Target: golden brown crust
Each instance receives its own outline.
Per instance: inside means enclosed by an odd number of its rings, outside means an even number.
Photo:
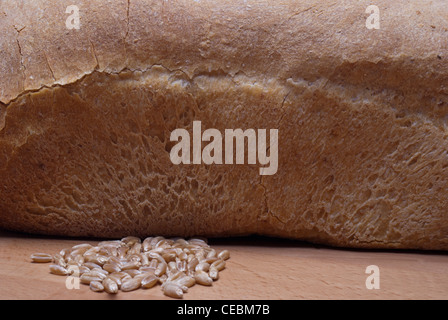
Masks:
[[[443,1],[376,1],[382,15],[380,31],[365,28],[365,5],[357,1],[130,1],[115,1],[113,6],[101,2],[79,1],[81,30],[66,30],[66,3],[58,1],[3,2],[0,11],[0,60],[0,150],[1,226],[11,229],[52,234],[115,237],[127,234],[204,235],[209,236],[259,234],[296,238],[340,246],[382,248],[448,249],[448,167],[446,122],[448,97],[448,32],[444,23],[448,13]],[[279,169],[276,175],[259,177],[258,166],[197,165],[175,166],[169,160],[169,133],[176,128],[191,128],[192,120],[201,120],[207,128],[279,128]]]

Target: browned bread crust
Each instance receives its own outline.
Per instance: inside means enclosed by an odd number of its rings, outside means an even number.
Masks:
[[[38,233],[76,236],[115,237],[129,235],[227,236],[253,234],[287,237],[346,247],[385,248],[448,249],[448,25],[448,9],[444,0],[426,1],[375,1],[381,12],[381,29],[366,29],[366,4],[360,1],[236,1],[146,1],[76,1],[81,13],[80,30],[68,30],[66,25],[68,1],[3,1],[0,7],[0,226],[7,229]],[[204,128],[279,128],[279,167],[275,176],[259,176],[259,165],[173,165],[169,159],[170,132],[177,128],[191,129],[193,120],[201,120]]]

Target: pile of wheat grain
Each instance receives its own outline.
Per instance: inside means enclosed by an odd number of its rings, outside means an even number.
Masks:
[[[36,253],[30,256],[33,263],[50,263],[50,273],[57,275],[64,275],[79,276],[81,283],[88,285],[95,292],[106,292],[110,294],[116,294],[120,290],[126,292],[143,288],[148,289],[160,283],[164,294],[174,298],[182,298],[184,293],[195,284],[209,286],[219,278],[219,272],[223,270],[229,257],[229,251],[225,250],[218,253],[208,245],[205,239],[195,238],[187,240],[180,238],[148,237],[143,242],[138,238],[130,236],[116,241],[103,241],[94,246],[87,244],[82,244],[61,250],[58,254],[53,255],[42,253]]]

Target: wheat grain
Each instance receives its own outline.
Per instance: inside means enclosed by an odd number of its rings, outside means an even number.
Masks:
[[[144,266],[148,266],[150,262],[149,263],[149,259],[146,254],[141,253],[140,255],[139,253],[140,261],[141,265]]]
[[[120,272],[121,270],[119,264],[112,262],[109,259],[109,262],[103,266],[103,269],[109,272],[109,273]]]
[[[100,242],[95,246],[85,243],[63,249],[57,254],[36,253],[30,256],[33,263],[50,263],[50,273],[58,275],[68,275],[79,276],[81,283],[89,285],[91,290],[97,292],[105,291],[110,294],[116,294],[120,290],[126,292],[136,290],[140,288],[149,289],[161,282],[163,294],[175,298],[182,298],[189,288],[197,284],[209,286],[215,281],[219,279],[219,272],[225,268],[225,260],[229,259],[230,255],[228,251],[224,250],[218,253],[215,249],[210,247],[205,239],[195,238],[187,240],[181,238],[147,237],[143,242],[137,237],[130,236],[114,241],[109,240]],[[76,267],[77,273],[72,272]]]
[[[128,253],[131,254],[139,254],[141,252],[142,244],[140,243],[134,243],[134,245],[129,249]]]
[[[168,271],[171,272],[173,272],[177,270],[177,265],[175,261],[170,261],[167,266],[168,267]]]
[[[158,260],[156,259],[152,259],[150,262],[149,266],[147,267],[152,268],[155,270],[157,268],[158,264]]]
[[[31,258],[32,262],[37,263],[48,263],[53,262],[53,258],[50,254],[42,253],[35,253],[31,255]]]
[[[209,276],[213,281],[217,281],[219,278],[219,272],[215,266],[211,266],[209,270]]]
[[[90,272],[90,269],[87,267],[82,265],[82,266],[79,267],[79,274],[81,275],[85,273]]]
[[[121,266],[121,269],[122,271],[134,269],[140,269],[138,268],[142,265],[139,262],[131,261],[127,263],[126,263]]]
[[[53,257],[53,262],[58,265],[64,268],[68,267],[67,266],[67,263],[63,257],[59,254],[55,254]]]
[[[81,244],[73,246],[71,249],[72,250],[84,249],[87,250],[91,248],[93,248],[93,246],[89,244],[85,243],[83,244]]]
[[[104,279],[102,283],[103,286],[105,291],[110,294],[114,294],[118,293],[119,288],[117,282],[115,282],[112,278],[108,277]]]
[[[163,254],[162,252],[162,256],[165,261],[168,262],[174,261],[177,256],[175,252],[171,252],[165,251]]]
[[[118,248],[117,249],[117,253],[119,258],[124,259],[126,256],[129,249],[127,246],[122,246]]]
[[[228,260],[230,258],[230,254],[228,250],[224,250],[222,251],[218,254],[218,258],[219,258],[223,260]]]
[[[97,246],[101,247],[104,246],[113,246],[118,248],[119,247],[124,243],[120,240],[114,240],[112,241],[103,241],[98,243]]]
[[[81,283],[90,285],[90,282],[95,281],[101,281],[104,279],[102,274],[100,275],[99,273],[90,271],[91,272],[87,272],[81,275],[80,280]]]
[[[113,273],[109,275],[105,278],[107,279],[108,278],[112,280],[117,284],[118,288],[120,288],[122,283],[122,281],[127,275],[128,279],[130,276],[127,274],[119,272],[115,273]]]
[[[209,251],[208,252],[206,256],[206,258],[215,258],[216,256],[216,251],[213,249],[212,249]]]
[[[155,270],[155,275],[159,277],[165,274],[166,270],[167,270],[167,266],[166,262],[162,262],[161,264],[160,262]]]
[[[225,267],[226,264],[224,260],[219,259],[219,260],[216,261],[211,264],[211,266],[216,268],[218,271],[222,271]]]
[[[136,269],[127,269],[129,270],[124,270],[123,272],[128,274],[129,275],[133,278],[136,277],[136,276],[141,274],[141,271],[140,271]]]
[[[180,258],[176,258],[176,266],[177,270],[182,271],[187,271],[187,264],[186,260],[181,260]]]
[[[95,292],[100,292],[104,291],[105,288],[104,287],[102,283],[98,281],[91,281],[90,284],[90,289]]]
[[[190,261],[189,262],[187,266],[187,269],[192,271],[195,270],[196,266],[199,264],[199,260],[195,257]]]
[[[219,258],[215,257],[207,257],[200,262],[204,262],[207,263],[211,265],[213,263],[218,260],[220,260]]]
[[[141,281],[141,286],[146,289],[152,288],[153,287],[157,284],[158,280],[158,279],[155,275],[151,274],[150,275],[146,275]]]
[[[109,275],[109,272],[100,268],[94,268],[90,270],[92,271],[90,272],[95,272],[99,274],[99,276],[104,277],[104,278],[107,277],[108,273]]]
[[[143,252],[146,252],[150,250],[151,248],[152,250],[151,242],[153,238],[151,237],[147,237],[149,238],[145,238],[142,244],[143,250]]]
[[[121,287],[121,291],[127,292],[136,290],[140,288],[141,284],[141,280],[137,279],[130,279],[123,282],[122,283]]]
[[[162,288],[164,294],[170,297],[175,298],[181,299],[183,297],[183,293],[184,293],[182,289],[179,285],[176,284],[171,282],[167,282]]]
[[[184,272],[178,271],[173,273],[168,277],[167,281],[173,281],[186,276]]]
[[[150,273],[154,274],[155,270],[156,269],[150,266],[143,266],[139,268],[139,272],[140,271],[143,273]]]
[[[201,262],[195,267],[195,271],[203,271],[208,272],[209,268],[210,268],[210,264],[206,262]]]
[[[195,278],[187,275],[184,276],[179,278],[174,281],[181,286],[192,287],[196,283]]]
[[[213,282],[213,281],[205,271],[200,270],[196,272],[195,277],[196,283],[206,286],[211,286]]]
[[[67,270],[63,267],[62,266],[53,264],[54,265],[50,265],[49,270],[50,268],[50,273],[57,275],[66,275],[68,274]]]
[[[136,243],[141,243],[141,239],[136,237],[130,236],[129,236],[122,239],[121,240],[123,243],[130,247],[134,245]]]
[[[71,252],[71,248],[65,248],[61,250],[60,250],[59,254],[63,257],[66,258],[67,258],[67,257],[70,253]]]
[[[82,265],[90,269],[101,268],[101,266],[97,264],[91,262],[87,262]]]

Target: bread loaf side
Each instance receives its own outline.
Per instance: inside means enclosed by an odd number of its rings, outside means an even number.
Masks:
[[[65,1],[3,1],[0,8],[0,226],[11,230],[54,235],[108,237],[161,235],[168,236],[229,236],[255,234],[298,239],[337,246],[367,248],[448,249],[448,24],[448,8],[443,1],[375,1],[381,13],[381,29],[366,29],[366,5],[358,1],[281,1],[267,0],[181,1],[78,1],[80,29],[67,29],[67,6],[72,4]],[[259,175],[259,165],[172,164],[170,132],[181,127],[191,132],[193,121],[201,121],[203,129],[278,129],[278,171],[272,175]]]

